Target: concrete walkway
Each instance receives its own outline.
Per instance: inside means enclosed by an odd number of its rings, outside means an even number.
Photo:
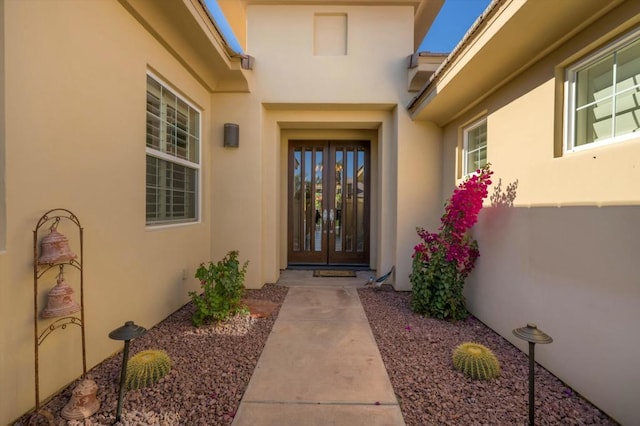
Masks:
[[[359,273],[357,279],[311,278],[311,271],[285,271],[279,283],[291,286],[236,414],[233,425],[238,426],[294,425],[315,426],[335,425],[356,426],[405,426],[404,420],[356,290],[365,283],[370,273]]]

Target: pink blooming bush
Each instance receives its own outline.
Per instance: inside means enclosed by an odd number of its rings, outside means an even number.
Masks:
[[[464,281],[471,271],[479,254],[477,242],[469,236],[469,231],[477,221],[484,200],[488,194],[487,188],[491,183],[490,177],[493,173],[488,164],[458,186],[445,206],[445,212],[441,219],[441,225],[435,234],[420,228],[416,229],[422,241],[414,247],[413,264],[411,277],[412,289],[412,309],[416,312],[436,318],[456,320],[466,318],[468,314],[462,292]]]

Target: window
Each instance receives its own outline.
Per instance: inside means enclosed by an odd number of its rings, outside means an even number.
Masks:
[[[485,118],[470,125],[463,129],[463,176],[468,175],[483,167],[487,162],[487,123]]]
[[[640,30],[620,40],[580,62],[567,70],[567,111],[566,115],[565,148],[569,151],[637,137],[640,125]]]
[[[194,221],[198,221],[200,156],[200,112],[152,76],[147,74],[146,134],[146,224],[161,224]]]

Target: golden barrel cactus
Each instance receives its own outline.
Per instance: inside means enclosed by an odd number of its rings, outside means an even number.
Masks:
[[[172,364],[171,359],[165,351],[161,350],[146,350],[138,353],[129,359],[127,366],[127,371],[125,384],[128,390],[137,389],[152,385],[156,383],[170,371]]]
[[[500,366],[498,360],[490,349],[480,344],[471,342],[467,342],[457,346],[453,353],[453,364],[455,369],[462,372],[467,376],[473,379],[488,380],[499,376],[500,372]]]

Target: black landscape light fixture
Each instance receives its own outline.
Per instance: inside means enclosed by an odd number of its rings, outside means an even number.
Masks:
[[[534,369],[535,361],[534,348],[536,343],[543,344],[550,344],[553,340],[551,337],[538,329],[536,324],[532,323],[528,323],[526,327],[517,328],[513,330],[513,334],[517,337],[528,342],[529,344],[529,422],[530,426],[534,426],[535,412],[535,408],[534,403],[535,399],[534,392]]]
[[[124,386],[126,378],[127,363],[129,348],[129,341],[142,335],[146,332],[145,328],[137,325],[132,321],[127,321],[123,326],[109,333],[109,337],[114,340],[125,341],[124,346],[123,357],[119,387],[119,393],[115,422],[118,423],[121,419],[121,413],[124,394]]]

